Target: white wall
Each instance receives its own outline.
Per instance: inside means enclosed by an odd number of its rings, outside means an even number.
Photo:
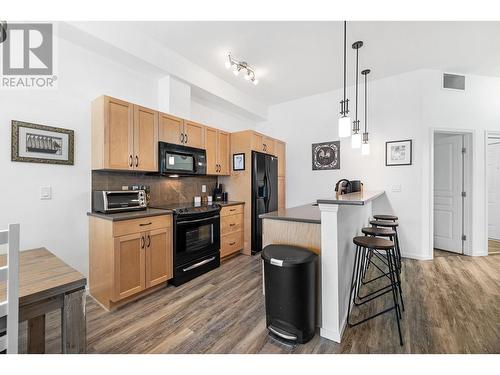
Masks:
[[[487,158],[488,156],[488,233],[488,237],[493,239],[500,240],[500,143],[500,139],[490,139],[488,143]]]
[[[159,107],[158,101],[159,93],[157,79],[139,74],[135,71],[58,37],[58,90],[40,91],[27,90],[21,91],[0,91],[0,151],[0,194],[4,198],[0,211],[0,228],[16,222],[21,223],[21,249],[47,247],[63,260],[83,273],[87,275],[88,263],[88,220],[86,214],[90,207],[91,117],[91,100],[103,94],[109,95],[155,109]],[[11,119],[71,129],[75,130],[75,166],[65,166],[10,162]],[[228,130],[238,130],[255,124],[225,112],[220,112],[206,104],[193,103],[192,119]],[[52,185],[53,199],[46,201],[39,200],[40,186]]]
[[[430,237],[430,187],[429,183],[431,127],[475,129],[474,146],[474,201],[475,207],[473,215],[475,252],[482,253],[486,248],[482,238],[486,225],[484,221],[484,198],[479,190],[484,177],[484,133],[486,129],[494,130],[500,128],[500,109],[494,102],[500,95],[500,80],[483,77],[468,77],[468,90],[466,94],[440,89],[441,72],[423,70],[395,76],[369,83],[368,130],[370,134],[371,155],[362,157],[359,151],[350,149],[350,140],[341,140],[341,169],[332,171],[311,171],[311,143],[338,139],[337,134],[338,108],[342,93],[338,90],[285,103],[270,107],[268,121],[258,124],[258,130],[287,141],[287,206],[294,206],[314,201],[319,198],[333,195],[335,182],[341,178],[361,179],[368,190],[386,190],[386,197],[374,202],[374,212],[394,212],[400,217],[402,250],[407,257],[426,259],[432,256]],[[385,167],[385,141],[413,139],[413,166]],[[351,103],[352,116],[354,112],[354,91],[351,86],[348,93]],[[401,192],[392,192],[395,185],[401,185]],[[359,115],[364,127],[363,107]]]

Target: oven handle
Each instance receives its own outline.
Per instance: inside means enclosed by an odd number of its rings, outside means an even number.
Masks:
[[[183,272],[186,272],[193,269],[197,268],[210,262],[211,262],[217,258],[215,257],[211,257],[188,267],[187,268],[183,268]]]
[[[217,215],[216,216],[212,216],[207,218],[192,220],[188,220],[179,222],[178,220],[177,225],[181,225],[193,223],[206,221],[210,221],[210,220],[219,218],[221,216]]]

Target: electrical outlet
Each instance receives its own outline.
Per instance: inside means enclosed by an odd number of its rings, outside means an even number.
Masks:
[[[40,199],[43,200],[50,200],[52,199],[52,195],[51,186],[42,186],[40,189]]]
[[[401,185],[392,185],[392,192],[401,192],[402,190],[402,189]]]
[[[124,191],[130,190],[128,189],[130,188],[126,185],[125,185],[120,188]]]
[[[206,193],[206,185],[202,185],[202,193]]]

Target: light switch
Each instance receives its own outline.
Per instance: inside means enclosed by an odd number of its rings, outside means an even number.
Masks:
[[[402,188],[401,185],[393,185],[392,188],[392,192],[401,192]]]
[[[42,186],[40,189],[40,199],[43,200],[51,200],[52,198],[52,193],[51,186]]]
[[[206,185],[202,185],[202,193],[206,193]]]

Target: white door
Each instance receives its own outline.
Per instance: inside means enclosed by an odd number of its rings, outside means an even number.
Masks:
[[[500,240],[500,139],[490,139],[488,146],[488,238]]]
[[[434,247],[438,249],[459,253],[463,252],[462,230],[463,230],[463,200],[462,196],[463,182],[463,159],[462,155],[463,139],[463,135],[452,135],[436,134],[434,150]]]

